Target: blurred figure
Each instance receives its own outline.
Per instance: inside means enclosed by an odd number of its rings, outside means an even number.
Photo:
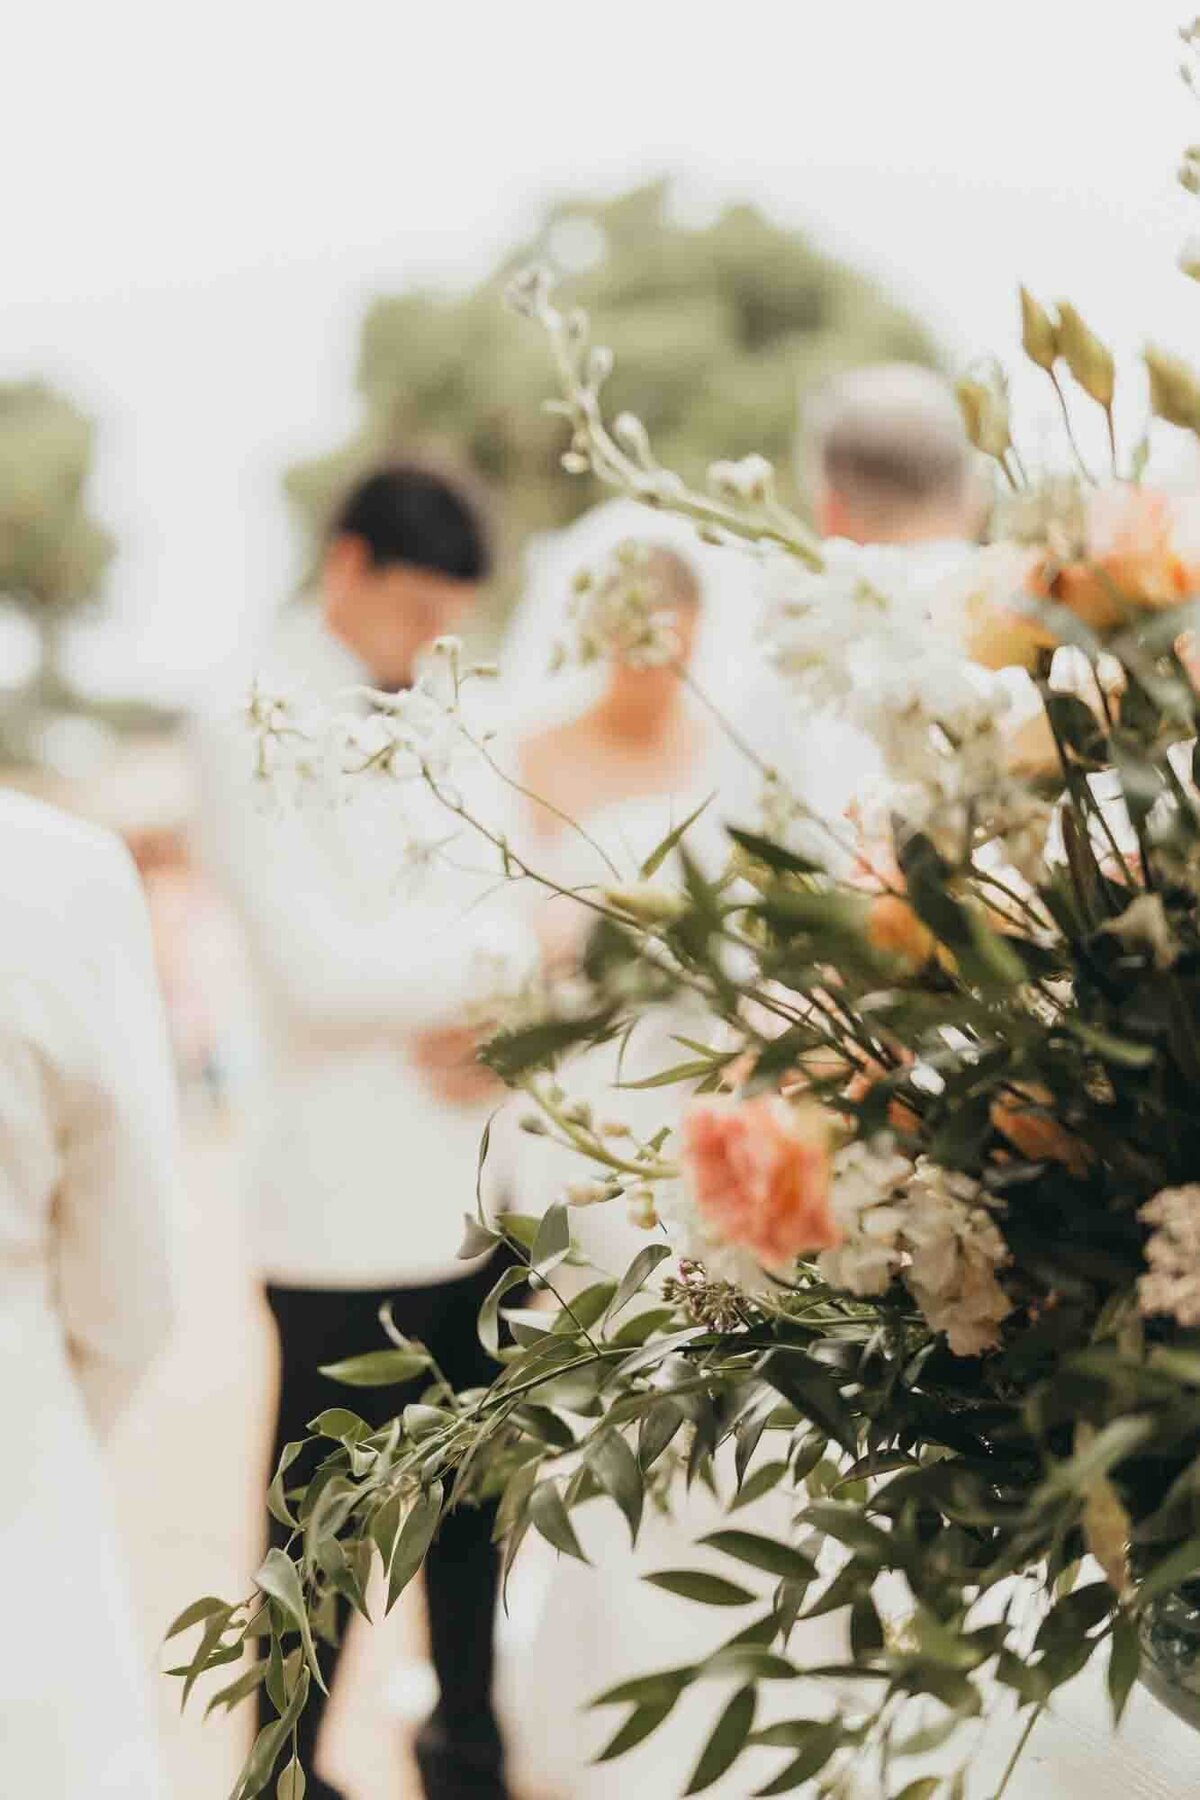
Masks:
[[[288,810],[257,805],[247,744],[232,731],[209,750],[208,836],[244,927],[260,1018],[263,1066],[253,1125],[252,1175],[258,1256],[280,1341],[281,1380],[272,1466],[324,1408],[345,1405],[381,1424],[422,1389],[349,1390],[320,1375],[319,1368],[380,1343],[379,1310],[388,1303],[398,1330],[426,1343],[456,1389],[487,1382],[494,1367],[477,1341],[476,1315],[497,1274],[488,1264],[457,1261],[463,1215],[473,1204],[477,1155],[492,1088],[463,1023],[475,948],[492,932],[491,913],[475,903],[489,883],[437,865],[415,895],[401,896],[385,857],[396,836],[388,810],[396,797],[350,791],[336,808],[319,795]],[[292,609],[258,666],[271,681],[326,699],[364,685],[396,691],[412,682],[421,651],[469,617],[490,565],[481,523],[462,494],[439,476],[412,466],[381,470],[353,489],[333,523],[321,558],[317,607]],[[490,1510],[463,1509],[446,1518],[428,1560],[426,1583],[433,1660],[442,1689],[437,1708],[418,1736],[417,1756],[429,1800],[501,1800],[501,1744],[491,1706],[493,1621],[497,1568]],[[333,1800],[335,1790],[310,1771],[323,1708],[316,1692],[300,1726],[300,1752],[313,1800]],[[339,1651],[322,1649],[331,1681]],[[274,1542],[289,1534],[272,1520]]]
[[[95,1438],[107,1431],[165,1338],[171,1318],[176,1167],[174,1097],[145,909],[134,869],[115,838],[23,796],[0,794],[0,971],[0,1382],[9,1452],[0,1489],[0,1545],[10,1623],[0,1648],[0,1793],[32,1800],[161,1800],[163,1796],[137,1648],[120,1570]]]
[[[542,547],[501,664],[526,683],[514,700],[511,739],[497,751],[529,796],[509,836],[529,865],[562,887],[586,895],[602,885],[631,883],[669,832],[710,801],[686,836],[688,852],[709,875],[721,872],[729,852],[719,780],[723,746],[718,727],[681,675],[707,688],[736,664],[752,621],[742,562],[702,543],[692,528],[626,501],[601,506]],[[604,1800],[630,1793],[659,1797],[683,1793],[704,1717],[685,1701],[672,1722],[620,1763],[592,1765],[609,1732],[608,1721],[587,1709],[597,1692],[623,1676],[696,1657],[707,1628],[681,1618],[678,1602],[641,1581],[641,1570],[691,1554],[697,1508],[680,1497],[680,1519],[648,1519],[641,1550],[631,1555],[627,1531],[606,1500],[573,1515],[594,1568],[558,1557],[549,1569],[540,1544],[524,1546],[514,1574],[513,1614],[523,1595],[540,1593],[540,1609],[525,1641],[506,1655],[505,1682],[516,1742],[532,1779],[576,1800]],[[705,1012],[685,999],[643,1010],[625,1046],[603,1044],[564,1059],[556,1074],[571,1101],[587,1102],[596,1118],[620,1121],[627,1154],[667,1123],[684,1090],[625,1086],[658,1073],[687,1055],[673,1039],[709,1029]],[[583,568],[601,579],[625,545],[638,546],[637,580],[653,588],[653,603],[674,641],[672,663],[642,668],[610,657],[585,670],[547,674],[553,643],[565,635],[574,577]],[[640,1249],[664,1236],[648,1202],[618,1198],[571,1210],[572,1238],[597,1275],[619,1278]],[[521,1212],[539,1213],[597,1172],[579,1155],[540,1136],[512,1133],[512,1192]],[[551,895],[529,886],[526,892],[548,972],[570,972],[596,916],[568,894]],[[678,864],[668,857],[657,880],[677,886]],[[742,1773],[716,1792],[745,1794]]]
[[[902,560],[905,582],[927,582],[932,602],[977,539],[986,515],[987,491],[976,454],[967,438],[952,389],[942,376],[914,364],[882,364],[855,369],[834,380],[813,402],[803,422],[800,463],[807,480],[814,519],[834,558],[845,556],[886,587],[891,569]],[[781,779],[766,821],[773,834],[796,835],[796,846],[844,875],[854,866],[858,808],[881,774],[877,751],[865,734],[844,719],[827,713],[814,718],[798,714],[795,696],[772,670],[761,668],[748,682],[735,711],[741,736]],[[725,785],[734,816],[751,818],[761,805],[761,775],[743,757],[731,755]]]
[[[530,889],[526,896],[547,972],[566,972],[578,958],[596,915],[569,895],[611,883],[631,882],[667,834],[708,801],[713,801],[689,831],[686,845],[695,860],[716,874],[728,855],[716,794],[720,745],[716,727],[679,678],[692,664],[703,623],[705,551],[698,541],[658,542],[657,521],[643,518],[639,580],[653,584],[656,604],[675,642],[675,662],[643,668],[615,658],[605,659],[599,690],[581,712],[518,734],[509,755],[516,774],[531,798],[511,834],[530,864],[569,894]],[[653,1218],[627,1220],[625,1203],[579,1212],[576,1236],[600,1273],[619,1276],[653,1227]],[[539,1212],[588,1171],[572,1153],[556,1153],[546,1140],[524,1136],[518,1146],[521,1173],[512,1181],[523,1208]],[[562,1076],[571,1093],[632,1116],[662,1111],[662,1091],[639,1097],[609,1091],[618,1077],[615,1048],[604,1046],[570,1059]],[[669,1031],[685,1029],[674,1008],[667,1019],[661,1009],[644,1014],[626,1048],[620,1074],[627,1082],[665,1067],[673,1058]],[[626,538],[627,516],[619,505],[609,519],[613,549]],[[660,879],[677,881],[677,871],[669,861]]]
[[[946,380],[926,367],[897,363],[862,367],[837,378],[812,404],[804,421],[802,463],[806,467],[815,521],[822,536],[867,545],[955,544],[977,538],[988,501],[975,453],[967,440],[955,395]]]
[[[183,1096],[201,1095],[210,1106],[220,1106],[226,1098],[230,1072],[229,1024],[236,1011],[233,997],[239,960],[226,915],[205,874],[195,864],[184,832],[153,827],[124,834],[144,885],[153,937],[156,963],[178,1079]]]

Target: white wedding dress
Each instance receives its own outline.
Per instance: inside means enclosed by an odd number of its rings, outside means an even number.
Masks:
[[[132,865],[115,839],[21,797],[0,793],[0,1285],[0,1397],[5,1449],[0,1492],[0,1564],[4,1572],[4,1628],[0,1640],[0,1796],[18,1800],[163,1800],[142,1665],[119,1563],[97,1441],[163,1340],[170,1318],[175,1162],[172,1081],[143,901]]]
[[[636,1750],[608,1764],[592,1761],[628,1710],[588,1711],[598,1692],[634,1675],[695,1661],[739,1628],[723,1616],[645,1584],[643,1572],[671,1567],[719,1567],[715,1553],[695,1549],[695,1540],[724,1522],[723,1505],[699,1488],[687,1497],[678,1489],[670,1517],[648,1506],[637,1550],[631,1553],[627,1526],[608,1500],[592,1502],[573,1517],[592,1565],[589,1569],[528,1538],[512,1578],[511,1629],[501,1637],[501,1681],[515,1768],[533,1787],[577,1800],[620,1800],[632,1793],[666,1800],[683,1793],[712,1722],[733,1685],[708,1683],[684,1696],[670,1720]],[[676,1120],[688,1086],[631,1090],[616,1084],[644,1079],[695,1055],[673,1040],[711,1033],[710,1016],[685,998],[642,1016],[619,1063],[616,1045],[602,1045],[566,1060],[558,1076],[570,1099],[586,1100],[600,1115],[626,1121],[641,1138]],[[686,836],[689,851],[706,873],[717,873],[729,852],[721,790],[724,750],[713,732],[685,788],[606,804],[578,821],[629,882],[665,836],[710,795],[712,802]],[[514,1209],[538,1214],[592,1170],[581,1156],[514,1130],[502,1148]],[[632,1224],[620,1200],[572,1211],[572,1236],[599,1275],[620,1276],[641,1247],[662,1240],[662,1233]],[[596,850],[565,826],[519,845],[537,870],[565,887],[613,880]],[[774,1761],[762,1752],[706,1791],[721,1800],[744,1800],[748,1774],[765,1781]],[[783,1527],[769,1501],[738,1515],[737,1522],[760,1530]],[[657,879],[677,882],[679,871],[668,862]]]

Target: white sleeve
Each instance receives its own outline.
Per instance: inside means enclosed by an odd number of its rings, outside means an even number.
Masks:
[[[98,1429],[107,1429],[168,1333],[174,1310],[178,1192],[175,1091],[145,906],[134,865],[119,844],[102,842],[89,850],[88,866],[69,896],[66,921],[76,937],[62,948],[70,973],[67,997],[73,1053],[62,1072],[62,1175],[58,1200],[56,1246],[58,1302],[87,1406]]]
[[[527,930],[503,884],[497,857],[495,875],[447,882],[432,880],[429,894],[370,912],[352,904],[354,868],[335,869],[319,828],[319,812],[280,818],[265,809],[245,761],[235,756],[228,738],[204,735],[200,745],[204,853],[239,914],[257,970],[309,1034],[329,1036],[386,1031],[402,1035],[433,1025],[458,1023],[476,992],[480,955],[524,960]],[[481,864],[492,854],[465,829],[463,861]],[[378,831],[386,836],[389,822],[383,818]]]

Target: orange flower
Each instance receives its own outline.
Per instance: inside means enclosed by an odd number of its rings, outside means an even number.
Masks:
[[[1099,490],[1090,501],[1088,517],[1088,548],[1086,558],[1062,569],[1049,582],[1047,590],[1093,629],[1104,631],[1120,626],[1129,611],[1162,609],[1179,603],[1200,590],[1200,571],[1193,557],[1183,554],[1177,510],[1170,498],[1161,492],[1127,485],[1115,485]]]
[[[1011,667],[1034,668],[1040,650],[1056,647],[1057,639],[1046,626],[1019,611],[1020,596],[1035,591],[1036,558],[1031,550],[1009,543],[998,543],[982,549],[964,573],[948,582],[939,598],[940,614],[949,629],[959,635],[969,658],[982,667],[995,670]]]
[[[901,1136],[915,1135],[920,1129],[919,1117],[906,1102],[896,1096],[889,1101],[887,1116],[890,1127]],[[854,1074],[844,1091],[848,1101],[855,1102],[863,1101],[886,1071],[881,1064],[874,1062]],[[906,1061],[911,1062],[911,1055],[906,1055]]]
[[[933,934],[919,919],[909,902],[899,895],[889,893],[876,896],[871,902],[867,912],[866,936],[874,948],[915,969],[924,968],[938,952],[938,944]]]
[[[682,1162],[701,1220],[722,1243],[748,1248],[765,1267],[782,1267],[801,1256],[836,1247],[842,1241],[830,1205],[830,1131],[826,1116],[815,1106],[792,1106],[772,1095],[741,1102],[705,1101],[689,1106],[682,1122]]]
[[[1026,1159],[1037,1162],[1050,1161],[1062,1164],[1072,1176],[1082,1180],[1093,1161],[1093,1151],[1046,1111],[1053,1105],[1053,1097],[1047,1089],[1035,1084],[1021,1084],[1014,1093],[1001,1096],[992,1102],[991,1120],[994,1127]]]

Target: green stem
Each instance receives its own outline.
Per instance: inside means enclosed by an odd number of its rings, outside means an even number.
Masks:
[[[1056,371],[1052,368],[1047,371],[1057,396],[1062,413],[1069,445],[1083,476],[1091,485],[1095,485],[1095,479],[1084,460],[1075,437],[1069,410],[1064,392]]]
[[[1119,480],[1118,454],[1113,413],[1111,404],[1104,407],[1110,453],[1111,467],[1114,479]]]
[[[1043,1701],[1034,1708],[1021,1734],[1005,1769],[992,1800],[1002,1800],[1009,1786],[1012,1777],[1035,1729],[1046,1710],[1046,1705]]]
[[[578,836],[603,862],[614,880],[620,882],[621,872],[603,847],[581,824],[553,802],[536,792],[508,773],[498,764],[485,744],[473,736],[459,718],[458,724],[461,734],[498,778],[523,798],[547,811]]]

